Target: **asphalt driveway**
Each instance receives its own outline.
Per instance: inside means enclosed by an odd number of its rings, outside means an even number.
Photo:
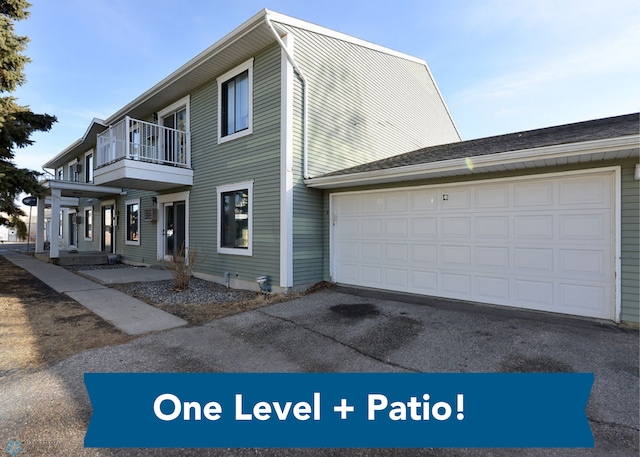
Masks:
[[[595,382],[587,410],[596,445],[595,449],[534,449],[521,451],[520,455],[639,455],[639,340],[637,331],[623,329],[604,323],[438,300],[375,294],[345,289],[328,289],[298,299],[193,327],[184,327],[145,336],[125,345],[94,350],[71,357],[46,370],[24,375],[13,375],[0,380],[0,440],[16,439],[22,443],[23,455],[416,455],[513,455],[513,450],[458,450],[454,449],[418,450],[254,450],[250,449],[174,450],[117,450],[83,449],[83,441],[91,411],[83,380],[84,372],[531,372],[595,372]]]

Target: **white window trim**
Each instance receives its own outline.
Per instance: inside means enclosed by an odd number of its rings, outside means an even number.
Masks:
[[[252,256],[253,238],[253,180],[216,187],[217,189],[217,201],[216,205],[217,209],[217,252],[220,254],[227,254],[245,256]],[[248,189],[248,248],[229,248],[221,246],[222,230],[221,197],[223,193],[241,190]]]
[[[157,112],[158,120],[159,125],[163,117],[173,112],[179,111],[180,109],[185,108],[186,110],[186,120],[187,132],[189,132],[190,126],[190,96],[188,95]]]
[[[66,176],[65,180],[71,182],[75,182],[73,174],[72,169],[73,166],[77,165],[78,161],[79,160],[75,159],[71,161],[65,166],[66,171],[68,171],[68,176]]]
[[[253,133],[253,65],[254,59],[252,58],[217,78],[218,110],[217,122],[218,140],[218,144],[224,143],[242,137],[249,135]],[[230,135],[222,136],[222,84],[243,72],[248,70],[248,128]]]
[[[125,236],[125,245],[130,245],[139,246],[141,237],[141,217],[142,211],[141,213],[140,198],[136,199],[130,199],[125,201],[125,222],[124,226]],[[127,240],[128,234],[128,206],[133,204],[138,204],[138,218],[137,222],[138,228],[137,226],[138,232],[138,241]]]
[[[87,206],[83,208],[82,218],[83,216],[83,232],[84,240],[87,241],[93,241],[93,231],[95,230],[94,221],[95,220],[94,213],[94,207],[92,206]],[[86,233],[86,229],[87,219],[86,215],[88,210],[91,210],[92,214],[92,218],[91,222],[92,228],[92,236],[87,238]]]

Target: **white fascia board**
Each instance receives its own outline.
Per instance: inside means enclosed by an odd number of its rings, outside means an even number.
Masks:
[[[422,179],[450,174],[469,174],[483,172],[482,168],[504,166],[519,163],[554,159],[584,155],[591,155],[616,150],[636,148],[636,155],[640,155],[639,143],[640,135],[634,135],[610,139],[596,140],[578,143],[573,143],[483,155],[466,158],[460,158],[442,161],[351,174],[314,178],[305,180],[305,184],[309,187],[323,189],[327,189],[406,181],[414,179]],[[473,169],[469,169],[469,160],[473,165]]]
[[[422,59],[387,48],[346,34],[311,23],[272,11],[266,10],[271,21],[310,31],[316,33],[354,44],[390,55],[421,64],[426,65],[426,62]]]

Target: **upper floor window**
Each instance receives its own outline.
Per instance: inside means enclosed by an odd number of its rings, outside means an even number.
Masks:
[[[250,60],[228,72],[217,79],[218,85],[218,143],[232,140],[252,133],[252,120],[253,108],[252,104],[253,92],[253,59]]]

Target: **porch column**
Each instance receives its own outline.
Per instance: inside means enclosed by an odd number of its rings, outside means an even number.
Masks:
[[[37,210],[36,237],[35,252],[40,253],[44,252],[44,239],[45,235],[44,231],[45,213],[45,197],[41,197],[43,198],[38,198],[37,205]]]
[[[59,258],[60,244],[60,240],[59,236],[60,230],[60,213],[61,193],[61,189],[52,189],[51,194],[51,220],[50,243],[50,258]]]

